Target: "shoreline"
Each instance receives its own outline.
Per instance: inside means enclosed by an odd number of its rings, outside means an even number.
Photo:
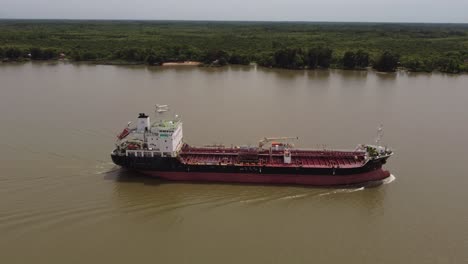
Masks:
[[[63,63],[78,64],[101,65],[126,66],[143,66],[167,68],[174,67],[185,67],[189,66],[194,67],[204,67],[209,68],[214,66],[204,64],[198,61],[172,62],[165,62],[159,65],[150,65],[144,62],[134,62],[113,60],[99,61],[77,61],[66,59],[37,60],[36,60],[25,59],[21,60],[14,60],[0,61],[0,65],[9,64],[41,63]],[[380,74],[394,74],[399,72],[414,73],[424,73],[428,74],[433,73],[456,75],[466,75],[468,72],[451,73],[434,70],[435,71],[411,71],[403,67],[396,68],[398,69],[392,72],[378,71],[371,67],[350,69],[337,67],[321,68],[309,69],[305,68],[297,69],[274,67],[268,67],[259,65],[256,63],[251,63],[250,65],[232,64],[228,64],[221,66],[217,66],[215,67],[236,66],[255,66],[268,69],[284,70],[294,72],[306,71],[308,72],[330,70],[355,71],[366,72],[374,72]]]
[[[194,66],[198,66],[202,65],[202,62],[196,61],[185,61],[183,62],[165,62],[160,65],[163,66]]]

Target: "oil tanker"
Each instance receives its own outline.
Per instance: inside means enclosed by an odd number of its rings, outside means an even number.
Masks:
[[[129,122],[126,128],[118,135],[115,148],[110,155],[116,165],[137,171],[147,175],[173,181],[187,181],[272,184],[325,186],[358,185],[372,183],[378,183],[390,176],[389,171],[383,169],[383,165],[393,153],[389,148],[378,145],[381,136],[380,131],[375,145],[359,145],[352,150],[312,149],[295,148],[290,142],[297,138],[283,137],[262,139],[257,146],[233,146],[227,147],[222,145],[202,146],[194,146],[184,143],[182,127],[182,122],[177,115],[173,118],[160,118],[152,124],[148,115],[140,112],[136,127],[131,127]],[[157,105],[157,113],[162,114],[168,110],[166,105]]]

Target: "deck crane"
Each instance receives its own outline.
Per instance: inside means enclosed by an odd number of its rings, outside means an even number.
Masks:
[[[261,148],[266,144],[269,142],[276,141],[296,140],[300,139],[298,138],[300,137],[265,137],[259,141],[259,148]]]

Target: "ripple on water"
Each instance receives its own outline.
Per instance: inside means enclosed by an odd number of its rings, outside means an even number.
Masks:
[[[80,207],[70,207],[66,208],[62,207],[48,208],[38,209],[32,212],[23,212],[9,213],[8,216],[0,218],[0,228],[11,234],[19,235],[30,232],[38,232],[56,229],[71,228],[77,224],[94,219],[102,219],[103,216],[111,217],[113,209],[108,207],[102,202],[96,202],[92,204],[85,204]]]
[[[93,164],[95,165],[80,166],[77,164],[70,166],[63,164],[53,167],[46,167],[37,174],[37,169],[27,167],[22,169],[20,174],[14,183],[4,186],[11,194],[6,196],[7,200],[3,200],[2,211],[0,215],[0,229],[4,230],[10,234],[17,235],[27,232],[35,231],[39,232],[54,229],[72,228],[78,224],[100,221],[115,215],[115,208],[109,204],[109,196],[112,192],[112,185],[109,186],[108,182],[99,181],[94,172],[110,167],[110,162]]]
[[[137,217],[141,217],[149,219],[155,216],[176,210],[189,208],[204,209],[213,209],[230,205],[239,205],[246,204],[250,206],[257,206],[262,204],[289,201],[341,194],[353,193],[364,190],[364,187],[354,188],[332,189],[308,188],[280,186],[235,185],[213,184],[199,184],[171,183],[163,182],[157,185],[141,185],[141,180],[130,182],[116,182],[111,191],[116,192],[119,197],[118,209],[109,205],[109,200],[105,197],[95,197],[91,200],[82,198],[81,202],[70,205],[57,201],[31,212],[19,211],[7,213],[0,217],[0,228],[7,230],[21,230],[21,232],[42,231],[57,228],[73,228],[73,226],[85,223],[94,223],[98,221],[103,221],[121,213]],[[79,181],[72,177],[67,180],[59,182],[54,188],[61,188],[68,184],[88,185],[92,175],[114,175],[119,173],[121,169],[116,169],[110,161],[96,164],[94,168],[85,169],[79,173],[75,172],[75,176],[82,174],[87,177],[79,177]],[[396,177],[392,175],[382,183],[388,184],[394,181]],[[80,189],[82,186],[74,187]],[[142,181],[147,181],[143,177]],[[132,186],[136,188],[127,188]]]

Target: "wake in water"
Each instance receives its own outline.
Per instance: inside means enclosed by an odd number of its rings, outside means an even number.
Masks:
[[[364,186],[356,188],[350,188],[338,189],[328,192],[323,193],[318,195],[319,196],[323,196],[335,194],[350,193],[352,193],[365,190],[367,188],[371,187],[375,187],[375,185],[372,185],[368,186]],[[395,180],[396,179],[394,175],[392,173],[390,176],[383,180],[377,185],[384,185],[389,184]]]
[[[95,166],[95,170],[94,174],[99,175],[99,174],[103,174],[112,173],[120,170],[121,169],[120,167],[116,167],[113,162],[101,162]]]
[[[306,197],[312,195],[310,194],[305,193],[303,194],[291,195],[279,198],[278,200],[285,200],[296,199]]]
[[[395,180],[396,178],[392,173],[390,176],[382,181],[382,184],[389,184]]]
[[[324,196],[336,194],[351,193],[352,193],[364,190],[366,188],[364,187],[360,187],[358,188],[352,188],[338,189],[323,193],[322,193],[317,196]]]

